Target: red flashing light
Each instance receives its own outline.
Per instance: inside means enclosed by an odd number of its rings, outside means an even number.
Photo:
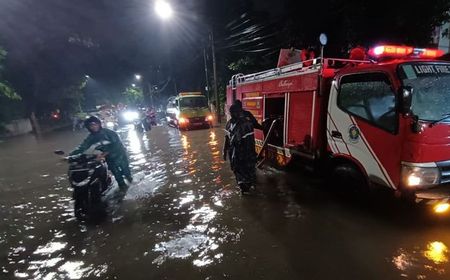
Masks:
[[[386,57],[392,57],[396,58],[409,56],[419,58],[436,58],[441,56],[445,53],[441,50],[437,49],[427,49],[415,48],[408,46],[383,45],[382,45],[381,46],[377,46],[369,50],[369,55],[373,57],[379,57],[377,58]]]
[[[444,55],[444,51],[437,49],[420,49],[416,48],[415,50],[414,48],[414,54],[421,58],[434,58],[439,57]]]
[[[406,56],[413,53],[414,48],[413,47],[405,46],[385,45],[381,45],[383,46],[378,46],[369,50],[369,55],[375,57],[386,57],[384,56],[393,57],[401,57]]]

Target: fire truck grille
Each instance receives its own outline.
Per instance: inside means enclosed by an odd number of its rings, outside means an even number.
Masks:
[[[446,161],[438,162],[437,165],[439,168],[441,172],[441,184],[450,183],[450,160],[448,161]]]

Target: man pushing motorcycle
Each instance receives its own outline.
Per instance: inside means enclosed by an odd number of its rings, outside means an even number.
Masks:
[[[132,178],[127,154],[126,150],[117,133],[109,129],[102,127],[101,122],[97,117],[92,116],[85,120],[84,124],[90,133],[87,137],[75,150],[70,153],[70,155],[74,155],[82,153],[89,149],[94,144],[104,141],[110,142],[110,144],[102,148],[102,153],[101,157],[105,158],[108,165],[108,169],[112,172],[121,190],[124,190],[128,187],[124,180],[124,176],[130,184],[132,182]]]

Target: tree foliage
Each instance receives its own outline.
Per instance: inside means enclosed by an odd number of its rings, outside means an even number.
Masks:
[[[132,105],[136,105],[141,104],[144,100],[144,96],[141,88],[135,87],[127,87],[123,93],[122,94],[126,103]]]
[[[4,67],[4,62],[6,58],[7,52],[0,45],[0,96],[3,96],[9,99],[18,100],[22,99],[21,98],[14,90],[9,84],[7,81],[3,80],[2,74]]]
[[[85,76],[84,66],[88,59],[87,53],[96,47],[95,42],[91,40],[86,30],[80,28],[69,19],[77,15],[79,11],[64,10],[61,1],[47,0],[38,1],[28,0],[19,1],[6,0],[0,6],[0,16],[6,24],[0,25],[1,38],[7,45],[9,52],[6,62],[6,74],[10,83],[21,97],[26,106],[28,114],[41,112],[46,114],[47,112],[63,105],[67,107],[75,107],[67,103],[80,99],[81,92],[79,88],[80,78]],[[10,90],[7,94],[11,96]],[[80,8],[86,5],[79,5]]]

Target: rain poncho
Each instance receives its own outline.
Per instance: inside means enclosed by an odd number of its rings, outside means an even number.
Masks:
[[[124,175],[127,179],[131,180],[131,173],[129,167],[129,163],[127,155],[126,150],[119,137],[116,132],[105,128],[101,128],[98,132],[91,132],[87,138],[76,149],[69,154],[74,155],[82,153],[89,149],[92,146],[103,141],[107,141],[111,143],[101,147],[100,150],[106,154],[106,160],[109,169],[110,169],[119,185],[120,186],[125,185],[123,177]]]
[[[255,166],[256,162],[255,142],[253,125],[250,119],[248,118],[241,112],[238,117],[231,118],[226,125],[226,132],[224,150],[229,159],[232,171],[234,172],[238,185],[248,187],[254,184],[256,180]]]

